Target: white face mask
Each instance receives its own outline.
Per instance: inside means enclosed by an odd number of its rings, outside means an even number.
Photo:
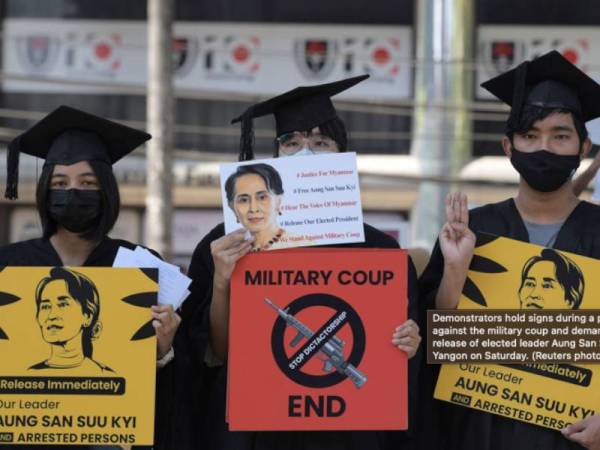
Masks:
[[[304,147],[293,154],[288,156],[306,156],[315,155],[316,153],[312,150],[306,147]]]

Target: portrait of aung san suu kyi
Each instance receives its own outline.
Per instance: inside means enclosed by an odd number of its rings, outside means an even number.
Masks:
[[[112,369],[93,359],[93,342],[101,335],[102,325],[99,319],[100,315],[100,299],[97,287],[91,279],[79,272],[63,267],[56,267],[51,269],[49,275],[41,280],[37,285],[35,294],[36,310],[36,318],[43,340],[50,345],[50,354],[47,359],[33,365],[28,369],[41,371],[48,370],[75,369],[76,374],[98,375],[114,373]]]
[[[280,226],[279,219],[282,214],[281,205],[284,192],[282,179],[278,171],[269,164],[257,163],[238,166],[235,172],[228,177],[225,183],[225,191],[228,205],[235,215],[237,222],[250,233],[254,239],[252,249],[255,252],[287,247],[287,239],[286,230]]]

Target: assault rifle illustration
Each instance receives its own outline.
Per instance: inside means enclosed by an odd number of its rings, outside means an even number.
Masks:
[[[324,362],[323,371],[330,372],[334,369],[348,377],[358,389],[367,381],[367,377],[354,366],[346,361],[343,356],[343,349],[345,342],[334,335],[326,339],[326,343],[320,348],[318,358]],[[285,320],[286,324],[296,329],[298,333],[292,340],[290,344],[293,347],[299,344],[302,339],[310,340],[314,336],[314,332],[291,314],[288,314],[288,307],[284,311],[270,300],[265,297],[265,302],[274,309],[275,309],[280,317]]]

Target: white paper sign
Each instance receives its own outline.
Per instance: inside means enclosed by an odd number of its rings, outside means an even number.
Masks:
[[[143,247],[137,246],[134,251],[120,246],[112,266],[115,267],[131,267],[158,268],[159,272],[159,284],[158,303],[163,304],[172,305],[175,310],[179,308],[185,299],[189,296],[190,292],[187,288],[191,283],[191,279],[180,272],[179,268],[162,260]]]
[[[243,227],[254,237],[253,249],[257,251],[294,247],[359,242],[364,242],[363,220],[355,152],[321,155],[289,157],[249,161],[240,163],[222,165],[220,170],[225,229],[227,233]]]

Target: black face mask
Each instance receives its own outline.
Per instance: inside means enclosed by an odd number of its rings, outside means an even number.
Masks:
[[[580,164],[580,155],[558,155],[546,150],[541,150],[528,153],[519,151],[513,147],[511,159],[512,164],[529,186],[537,191],[544,192],[552,192],[558,190],[574,173]]]
[[[101,198],[100,191],[93,190],[70,189],[66,190],[54,189],[49,191],[49,213],[50,217],[67,230],[76,233],[81,233],[90,230],[96,223],[100,215],[101,205]]]

